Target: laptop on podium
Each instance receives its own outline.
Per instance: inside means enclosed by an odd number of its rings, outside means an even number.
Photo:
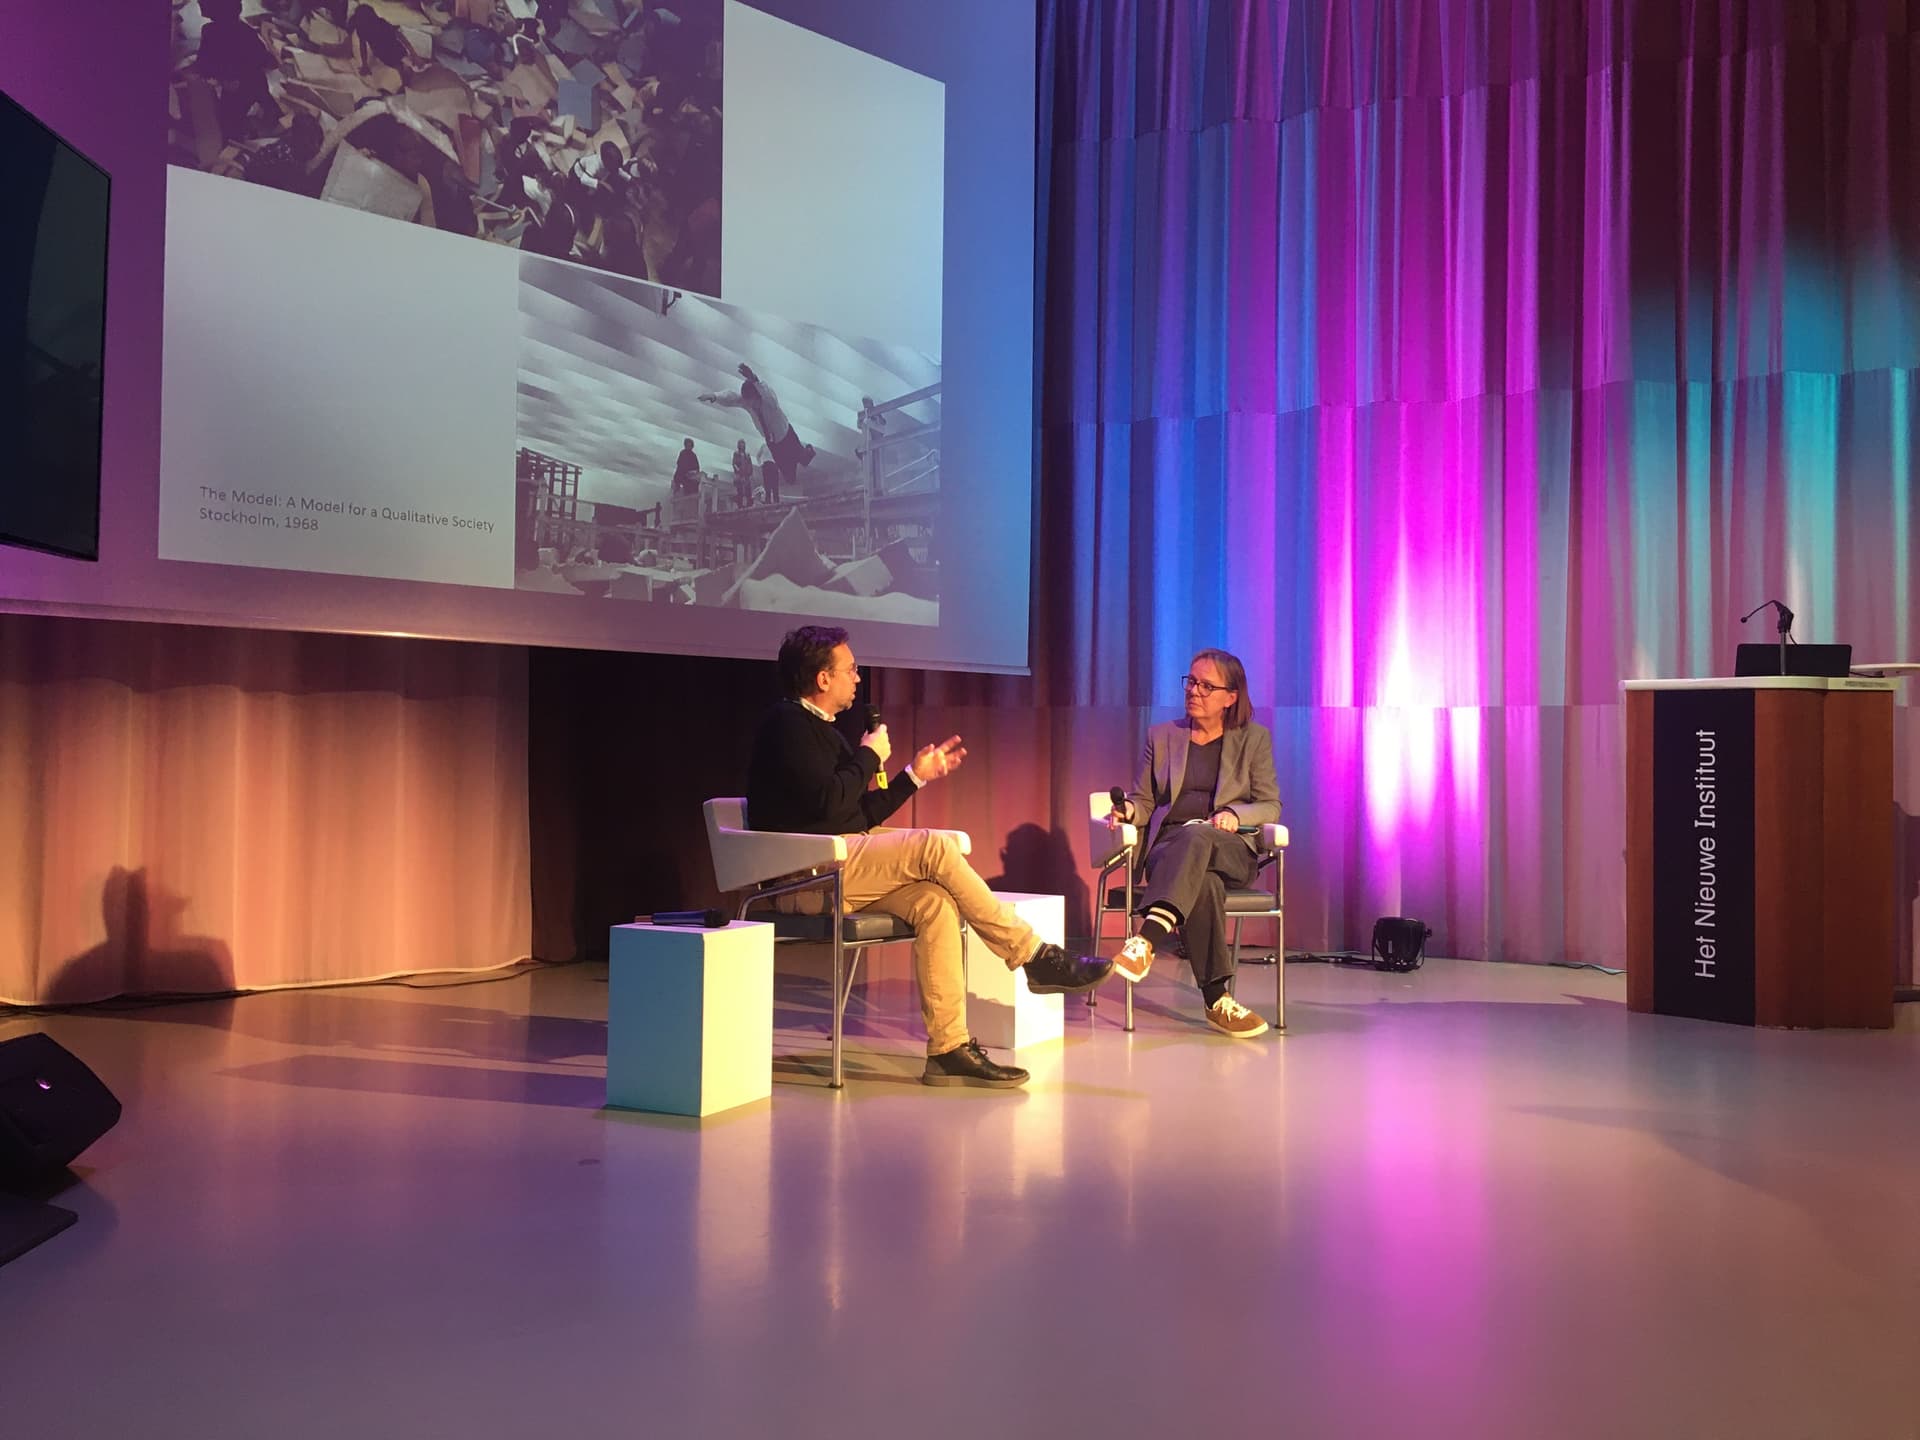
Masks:
[[[1737,646],[1735,673],[1737,677],[1780,675],[1843,678],[1849,674],[1851,665],[1851,644],[1788,644],[1784,649],[1785,669],[1781,666],[1782,650],[1777,643],[1742,643]]]

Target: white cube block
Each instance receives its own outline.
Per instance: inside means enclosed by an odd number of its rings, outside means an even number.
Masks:
[[[985,1047],[1014,1050],[1064,1037],[1064,997],[1060,995],[1035,995],[1027,986],[1024,967],[1012,971],[974,938],[969,947],[968,1024],[974,1038]],[[1063,896],[996,891],[997,898],[1011,905],[1044,942],[1063,944],[1065,936],[1064,901]]]
[[[703,1117],[770,1096],[772,1084],[773,926],[765,923],[736,921],[717,929],[623,925],[611,928],[608,1027],[607,1104],[612,1107]]]

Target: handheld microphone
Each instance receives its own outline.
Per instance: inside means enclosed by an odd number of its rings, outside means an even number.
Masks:
[[[654,912],[650,917],[650,923],[656,926],[669,926],[723,928],[729,923],[726,915],[718,908],[705,910]]]
[[[881,713],[878,707],[869,705],[867,728],[870,733],[881,725]],[[876,776],[877,788],[884,790],[888,788],[888,778],[884,767],[886,762],[882,760]]]
[[[1116,785],[1110,788],[1110,798],[1113,810],[1116,814],[1128,805],[1126,792],[1122,786]]]

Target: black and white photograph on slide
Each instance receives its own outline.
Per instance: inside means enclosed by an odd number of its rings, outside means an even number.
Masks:
[[[856,338],[551,261],[521,259],[516,479],[515,584],[524,590],[934,626],[939,623],[941,362],[912,348]]]
[[[169,103],[170,159],[175,164],[703,293],[718,294],[721,286],[722,0],[172,0],[174,74]]]

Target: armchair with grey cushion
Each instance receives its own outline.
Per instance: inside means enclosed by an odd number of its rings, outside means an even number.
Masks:
[[[848,855],[843,836],[763,831],[748,828],[744,798],[710,798],[703,806],[716,883],[723,892],[741,894],[736,913],[743,919],[752,905],[772,906],[783,897],[817,896],[816,913],[776,908],[764,917],[773,923],[776,942],[808,942],[830,944],[833,958],[831,1087],[842,1087],[844,1012],[856,974],[860,952],[868,946],[912,941],[916,933],[906,920],[880,911],[845,912],[843,869]],[[969,835],[951,832],[963,854],[971,852]],[[961,932],[963,974],[968,932],[963,924]]]
[[[1108,825],[1114,806],[1110,790],[1089,793],[1089,850],[1096,864],[1094,952],[1099,952],[1108,915],[1119,915],[1120,940],[1125,940],[1134,910],[1136,877],[1141,861],[1142,826],[1131,822]],[[1247,919],[1271,919],[1275,927],[1276,996],[1273,1027],[1277,1033],[1285,1031],[1284,854],[1290,839],[1286,825],[1269,824],[1243,831],[1253,840],[1260,859],[1253,886],[1226,891],[1226,914],[1232,923],[1231,942],[1235,956],[1239,954],[1241,928]],[[1133,984],[1126,984],[1125,1030],[1133,1031]],[[1088,1002],[1091,1007],[1096,999],[1090,992]]]

